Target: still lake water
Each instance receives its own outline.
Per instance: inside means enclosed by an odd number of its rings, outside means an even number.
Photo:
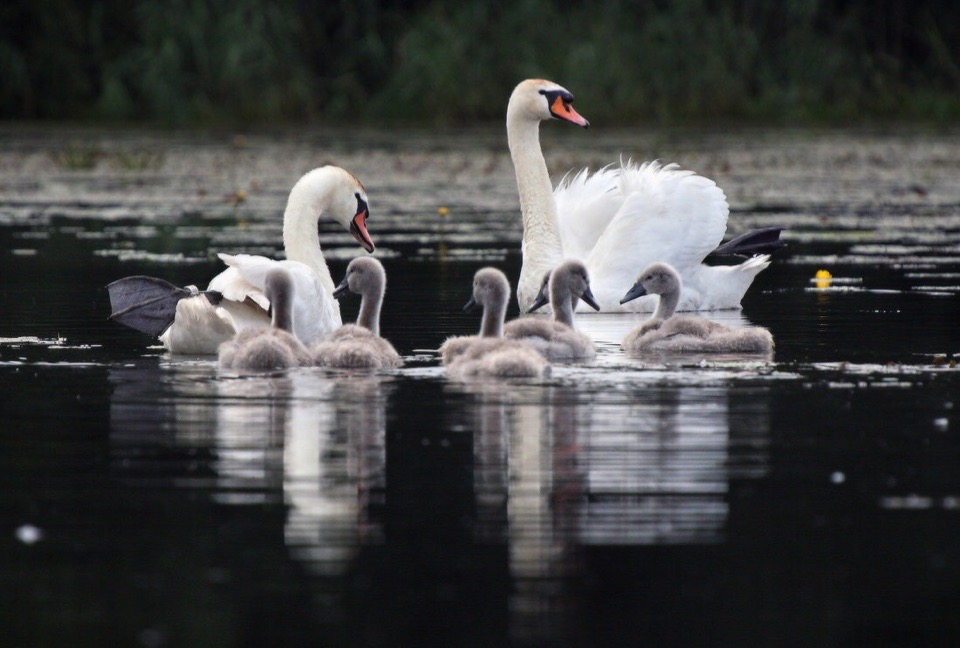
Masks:
[[[492,264],[518,277],[520,226],[512,170],[499,129],[438,133],[371,131],[246,134],[0,128],[0,416],[0,621],[5,645],[235,646],[240,645],[956,645],[960,637],[960,334],[960,131],[897,131],[582,132],[547,124],[543,143],[554,174],[627,155],[676,161],[716,179],[732,203],[728,236],[766,225],[786,225],[788,246],[758,278],[738,312],[713,313],[722,322],[768,326],[778,343],[772,363],[739,358],[630,359],[617,343],[643,316],[582,316],[577,324],[599,342],[596,362],[558,368],[547,382],[450,382],[430,352],[448,335],[473,332],[479,322],[461,312],[475,269]],[[373,374],[302,370],[244,377],[220,373],[211,359],[167,356],[154,342],[110,322],[105,283],[125,275],[146,274],[202,285],[219,270],[215,250],[279,255],[281,215],[287,192],[300,173],[329,161],[353,170],[369,189],[372,214],[369,226],[390,278],[382,330],[407,359],[404,370]],[[322,238],[335,279],[359,249],[330,223]],[[824,288],[811,281],[821,267],[836,278]],[[344,319],[354,318],[358,303],[346,301]]]

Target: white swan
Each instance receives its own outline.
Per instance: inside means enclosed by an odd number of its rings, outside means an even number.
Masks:
[[[509,282],[501,271],[488,267],[475,272],[472,296],[463,309],[469,312],[482,307],[483,313],[480,335],[452,337],[447,339],[440,348],[443,364],[447,366],[447,376],[454,378],[487,377],[542,377],[550,375],[550,365],[542,355],[525,343],[503,338],[504,317],[510,294]]]
[[[265,370],[289,368],[312,364],[312,357],[300,339],[292,333],[297,316],[293,308],[296,287],[289,271],[278,267],[269,271],[264,279],[264,293],[270,301],[272,320],[270,327],[253,327],[244,329],[232,339],[220,345],[218,351],[220,368],[227,369]]]
[[[175,321],[159,338],[171,353],[192,354],[214,354],[220,344],[246,328],[269,326],[269,301],[264,292],[263,280],[269,268],[282,267],[295,273],[296,288],[294,302],[296,334],[306,344],[338,327],[341,322],[339,306],[332,297],[334,285],[320,247],[317,223],[320,216],[327,216],[342,224],[369,253],[374,247],[365,225],[369,214],[366,192],[358,179],[344,169],[334,166],[325,166],[309,172],[299,179],[290,192],[283,220],[283,242],[287,260],[281,261],[247,255],[219,255],[230,267],[212,279],[207,289],[223,294],[223,299],[215,306],[203,294],[178,301]],[[310,283],[315,285],[316,302],[311,294]],[[302,285],[300,278],[316,278]]]
[[[768,354],[773,351],[774,341],[770,332],[762,327],[731,328],[701,317],[674,315],[680,297],[682,282],[678,273],[667,263],[654,263],[645,268],[638,277],[635,283],[622,299],[624,303],[645,295],[659,295],[659,303],[656,311],[651,318],[627,334],[622,342],[623,349],[630,354],[648,351],[719,353],[735,353]]]
[[[345,277],[333,292],[333,296],[338,299],[349,291],[361,295],[361,305],[356,324],[345,324],[320,341],[313,344],[310,349],[315,363],[320,366],[343,368],[390,368],[402,366],[403,362],[393,345],[379,335],[379,321],[386,284],[386,273],[381,263],[372,257],[360,257],[352,260],[348,265]]]
[[[779,227],[758,231],[718,248],[724,235],[729,210],[724,193],[713,181],[673,165],[623,163],[588,174],[586,170],[565,179],[554,192],[539,142],[539,121],[555,118],[588,128],[589,123],[572,108],[572,93],[550,81],[534,79],[521,82],[512,92],[507,109],[508,143],[516,174],[523,222],[522,267],[517,293],[520,310],[526,313],[534,301],[542,275],[568,257],[582,260],[589,270],[594,294],[603,311],[653,311],[655,300],[638,300],[622,306],[619,301],[623,286],[631,283],[637,270],[659,259],[671,263],[682,275],[685,287],[678,306],[682,311],[739,308],[742,297],[757,274],[769,265],[769,255],[760,255],[734,266],[707,266],[701,262],[711,253],[743,254],[780,248]]]
[[[532,306],[531,311],[550,303],[553,308],[553,320],[530,317],[520,318],[504,324],[504,338],[525,341],[551,361],[592,359],[596,354],[595,345],[589,337],[575,330],[573,325],[574,311],[578,301],[582,300],[598,311],[599,307],[592,295],[588,273],[583,263],[569,259],[544,276],[537,298]]]

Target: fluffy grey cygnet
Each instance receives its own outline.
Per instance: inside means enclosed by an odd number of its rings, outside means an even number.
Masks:
[[[386,285],[386,273],[381,263],[372,257],[359,257],[351,261],[347,268],[346,276],[334,291],[334,297],[338,299],[349,292],[361,295],[361,307],[355,324],[347,324],[334,331],[323,340],[312,345],[310,349],[314,362],[319,366],[339,368],[359,368],[374,369],[399,367],[404,363],[391,343],[379,336],[379,321]]]
[[[596,353],[595,345],[591,339],[573,328],[574,311],[577,303],[581,299],[596,310],[600,309],[591,292],[587,270],[583,263],[568,259],[552,271],[545,274],[538,294],[530,310],[537,310],[549,301],[553,310],[553,320],[528,317],[514,320],[504,325],[504,336],[509,339],[521,340],[531,345],[551,361],[592,359]]]
[[[623,303],[647,294],[656,294],[660,296],[658,306],[652,317],[628,333],[622,342],[623,349],[629,353],[639,353],[649,351],[674,352],[770,354],[774,348],[773,337],[767,329],[759,327],[731,328],[704,318],[675,314],[682,285],[679,275],[668,263],[654,263],[643,270],[635,283],[622,299]]]
[[[218,347],[219,367],[226,369],[262,370],[282,369],[312,364],[312,358],[304,345],[293,333],[293,282],[285,269],[270,270],[266,277],[264,293],[270,301],[271,315],[271,327],[244,329],[233,338]]]
[[[443,364],[447,366],[447,375],[454,378],[489,377],[544,377],[550,374],[550,365],[542,355],[526,344],[503,338],[503,323],[510,292],[509,282],[502,272],[494,268],[481,268],[474,276],[472,296],[464,308],[465,312],[483,308],[480,334],[476,336],[449,337],[440,348]]]

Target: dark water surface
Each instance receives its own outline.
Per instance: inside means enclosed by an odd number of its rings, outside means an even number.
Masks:
[[[725,645],[956,645],[960,638],[960,372],[960,138],[956,132],[774,132],[558,135],[546,131],[544,144],[555,172],[628,154],[677,160],[719,180],[733,206],[728,235],[765,225],[787,225],[789,245],[758,278],[738,313],[713,313],[722,322],[768,326],[778,342],[775,360],[624,357],[617,343],[643,316],[583,316],[577,323],[600,344],[596,362],[558,368],[548,382],[451,383],[430,352],[448,335],[474,331],[477,321],[461,313],[475,269],[491,263],[518,277],[520,229],[512,171],[498,130],[432,135],[382,132],[232,135],[11,129],[0,130],[0,416],[0,621],[4,645],[232,646],[239,645]],[[210,359],[172,357],[139,334],[109,323],[105,283],[135,273],[202,285],[220,269],[215,250],[279,254],[280,219],[286,192],[301,172],[329,160],[356,171],[372,198],[370,227],[390,279],[381,328],[408,361],[403,370],[376,374],[300,370],[253,376],[222,374]],[[322,240],[337,279],[357,248],[331,224]],[[812,278],[823,267],[835,278],[820,288]],[[345,320],[355,316],[357,303],[345,303]],[[76,168],[88,152],[92,168]]]

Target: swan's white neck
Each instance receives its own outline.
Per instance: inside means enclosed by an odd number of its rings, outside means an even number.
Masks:
[[[522,267],[517,292],[520,307],[525,313],[534,300],[544,273],[556,266],[563,260],[563,250],[552,186],[539,141],[539,120],[532,119],[516,110],[510,104],[507,114],[507,126],[508,144],[515,170],[523,221]]]
[[[380,315],[385,289],[383,282],[379,282],[362,295],[361,305],[356,324],[368,329],[375,335],[380,335],[379,325]]]
[[[284,249],[287,259],[304,263],[316,271],[328,295],[332,295],[335,287],[320,246],[318,230],[318,219],[327,208],[334,188],[330,182],[324,182],[324,178],[308,174],[296,183],[290,193],[284,215],[283,230]]]

